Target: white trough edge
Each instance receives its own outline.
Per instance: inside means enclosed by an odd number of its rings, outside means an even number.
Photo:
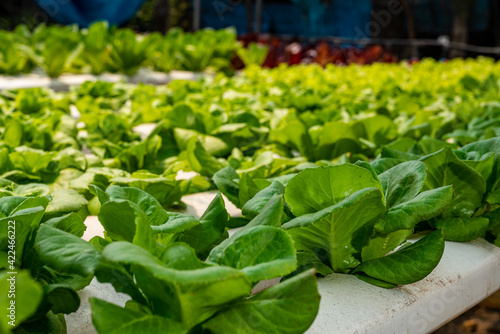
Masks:
[[[359,280],[353,275],[334,274],[318,279],[318,286],[321,297],[319,313],[313,324],[306,333],[311,334],[338,333],[368,333],[372,334],[429,333],[461,314],[492,294],[500,288],[500,249],[482,239],[467,243],[446,242],[445,252],[439,265],[428,277],[416,283],[388,290],[373,286]],[[115,292],[112,285],[99,283],[94,279],[90,285],[79,292],[82,302],[80,309],[76,312],[66,316],[68,333],[96,334],[91,321],[91,313],[88,301],[89,297],[98,297],[121,306],[129,299],[127,295]],[[184,196],[183,200],[188,206],[185,213],[200,217],[217,193],[216,191]],[[85,222],[88,228],[83,237],[86,241],[96,235],[102,236],[103,229],[95,216],[89,216]],[[278,283],[278,279],[260,282],[254,289],[255,293]],[[238,216],[242,213],[225,198],[226,207],[231,216]]]
[[[389,290],[376,287],[363,282],[351,275],[332,274],[325,278],[318,279],[319,291],[322,297],[319,314],[307,334],[342,333],[375,333],[379,334],[400,333],[429,333],[445,324],[497,291],[500,287],[500,249],[481,238],[469,243],[446,242],[445,252],[441,261],[434,271],[424,279],[414,284],[399,287]]]
[[[157,85],[161,85],[166,84],[174,80],[186,80],[195,81],[206,76],[208,74],[183,71],[173,71],[168,74],[160,72],[156,72],[145,69],[141,69],[138,73],[132,76],[127,76],[123,74],[104,73],[100,75],[82,74],[64,74],[57,78],[51,78],[44,75],[33,73],[15,76],[0,76],[0,90],[8,90],[40,87],[49,88],[58,91],[68,90],[72,86],[77,86],[82,84],[87,81],[95,81],[99,80],[109,82],[127,82],[132,84],[143,83]]]

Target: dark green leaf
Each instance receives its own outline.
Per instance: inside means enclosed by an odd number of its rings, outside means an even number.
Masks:
[[[91,298],[90,301],[92,309],[92,321],[98,333],[103,334],[134,334],[138,333],[159,334],[167,333],[178,334],[188,333],[187,328],[182,324],[167,318],[140,312],[125,308],[120,307],[108,302],[95,298]]]
[[[444,251],[444,240],[440,231],[436,231],[416,242],[410,246],[384,257],[374,259],[364,262],[355,269],[353,273],[357,275],[360,279],[367,276],[371,278],[395,285],[411,284],[420,280],[429,275],[438,264]]]
[[[35,246],[39,254],[42,261],[51,267],[65,273],[74,274],[85,276],[92,274],[99,263],[100,259],[100,252],[91,244],[71,234],[50,226],[42,224],[38,231]]]
[[[477,217],[479,218],[457,218],[439,219],[435,221],[430,224],[435,228],[442,229],[445,240],[449,241],[464,242],[468,242],[478,238],[483,237],[489,225],[489,220],[486,218]]]
[[[310,270],[285,281],[262,292],[246,300],[232,305],[218,314],[207,322],[204,326],[214,334],[231,333],[283,333],[292,334],[305,332],[313,322],[319,309],[319,303],[320,297],[317,291],[317,286],[314,271]]]

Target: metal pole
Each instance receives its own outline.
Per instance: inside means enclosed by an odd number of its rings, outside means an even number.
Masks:
[[[193,30],[196,31],[200,29],[201,13],[201,0],[193,0],[193,6],[194,10],[193,17]]]
[[[262,15],[262,0],[257,0],[256,3],[256,14],[255,27],[255,31],[258,35],[259,34],[261,33]]]
[[[415,27],[413,13],[411,6],[408,0],[400,0],[403,5],[406,15],[408,22],[408,28],[407,26],[408,34],[408,38],[413,41],[416,37],[415,32]],[[411,45],[410,48],[410,57],[412,58],[417,57],[418,53],[418,49],[416,45]]]
[[[254,25],[253,18],[253,5],[252,7],[253,1],[251,0],[246,0],[246,4],[247,20],[247,34],[249,34],[253,33],[254,28],[253,25]]]
[[[159,0],[155,8],[155,20],[156,30],[157,30],[164,34],[169,30],[170,26],[170,0]]]
[[[493,15],[492,26],[494,30],[494,34],[495,46],[500,46],[500,21],[499,23],[500,17],[500,7],[497,1],[492,1],[491,4]]]

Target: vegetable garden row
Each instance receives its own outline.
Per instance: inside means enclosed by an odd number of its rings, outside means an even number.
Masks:
[[[85,73],[100,74],[106,71],[122,73],[129,75],[135,74],[142,67],[146,67],[162,72],[169,72],[175,70],[201,71],[205,70],[230,71],[230,62],[237,50],[244,60],[262,49],[253,44],[248,51],[238,45],[235,29],[215,30],[206,29],[193,33],[185,33],[180,29],[171,29],[165,37],[158,33],[139,35],[129,29],[108,28],[106,22],[98,22],[83,31],[74,26],[65,27],[40,25],[33,32],[23,25],[18,26],[13,32],[0,31],[0,74],[12,75],[31,72],[36,66],[50,77],[57,77],[64,73]],[[264,58],[267,51],[264,48]]]
[[[154,86],[88,82],[63,94],[40,88],[0,92],[1,126],[0,203],[0,272],[2,291],[8,291],[8,272],[18,269],[17,282],[17,332],[65,332],[64,314],[75,312],[81,304],[77,292],[89,284],[94,277],[131,297],[124,308],[96,298],[91,299],[93,324],[99,333],[233,333],[302,333],[313,323],[320,305],[316,277],[339,273],[354,275],[365,283],[387,288],[414,283],[426,277],[439,264],[447,241],[467,242],[480,237],[500,246],[500,65],[489,59],[442,62],[427,60],[414,64],[335,67],[302,66],[269,70],[251,66],[232,79],[221,74],[195,82],[175,81],[166,86]],[[228,216],[222,196],[217,195],[200,219],[183,213],[182,196],[217,189],[243,212],[241,217]],[[105,237],[95,237],[89,242],[81,239],[86,229],[84,219],[96,214],[105,231]],[[252,296],[252,289],[258,282],[281,277],[281,283]],[[154,129],[143,137],[133,128],[154,122]],[[13,330],[5,316],[0,321],[3,333]],[[15,238],[7,231],[11,221],[15,221]],[[8,296],[0,296],[0,306],[8,308]],[[194,172],[191,178],[178,177],[183,172]],[[229,236],[228,229],[241,228]]]
[[[107,72],[134,75],[142,68],[158,72],[168,73],[175,70],[199,72],[215,72],[220,71],[229,74],[243,67],[253,65],[262,65],[266,67],[274,67],[284,63],[291,65],[303,63],[334,64],[385,62],[393,62],[397,60],[380,46],[376,45],[363,48],[334,46],[325,42],[309,45],[295,41],[285,42],[276,38],[251,36],[238,42],[235,29],[214,30],[206,29],[191,33],[185,33],[180,29],[171,29],[164,37],[158,33],[141,35],[127,29],[113,27],[109,28],[105,22],[96,22],[87,29],[80,30],[75,26],[62,27],[41,25],[32,31],[22,24],[12,32],[0,31],[0,74],[9,75],[16,75],[34,72],[44,74],[54,78],[66,73],[99,75]]]

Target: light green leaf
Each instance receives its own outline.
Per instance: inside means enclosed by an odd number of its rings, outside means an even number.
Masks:
[[[239,198],[238,202],[240,206],[237,207],[241,208],[260,191],[264,188],[270,184],[267,184],[261,187],[260,188],[249,173],[243,173],[239,181]]]
[[[187,215],[178,213],[170,212],[168,219],[164,224],[160,225],[155,225],[151,226],[154,233],[167,233],[172,234],[184,232],[192,228],[200,223],[199,219],[192,216]]]
[[[166,222],[168,218],[168,214],[159,202],[150,194],[140,189],[129,187],[110,186],[106,191],[106,193],[110,200],[126,200],[138,206],[143,211],[151,225],[160,225]]]
[[[173,181],[167,178],[155,174],[139,171],[134,173],[129,177],[119,177],[111,179],[110,182],[116,185],[130,187],[140,189],[154,197],[163,206],[171,206],[175,203],[180,201],[182,194],[180,190],[180,181]]]
[[[135,204],[129,201],[116,199],[108,201],[102,206],[98,217],[106,232],[107,236],[114,240],[126,240],[140,246],[149,251],[154,251],[155,247],[155,243],[151,226],[144,212]]]
[[[168,267],[173,269],[182,270],[189,270],[206,268],[211,266],[211,265],[201,261],[196,255],[195,250],[186,244],[178,242],[167,247],[161,257],[161,261]]]
[[[54,227],[61,230],[74,235],[81,238],[83,235],[87,228],[82,219],[77,213],[71,213],[66,215],[48,220],[43,224]]]
[[[295,270],[297,263],[293,242],[289,235],[281,229],[269,226],[257,226],[253,227],[247,227],[240,233],[236,236],[231,238],[223,246],[215,248],[209,255],[208,260],[212,262],[242,270],[252,282],[269,279],[286,275]]]
[[[309,133],[313,134],[313,131],[316,132],[313,136],[318,138],[314,150],[315,159],[325,159],[329,160],[334,159],[345,153],[349,152],[356,153],[361,151],[360,143],[356,134],[350,125],[343,122],[340,121],[336,122],[328,122],[320,127],[310,129]]]
[[[260,210],[259,214],[248,223],[247,227],[263,225],[278,227],[280,227],[283,219],[285,204],[282,195],[273,195],[267,202],[264,207]]]
[[[379,182],[374,179],[371,173],[367,169],[357,166],[349,164],[335,166],[321,167],[311,169],[307,169],[301,172],[289,182],[285,190],[285,200],[289,204],[294,215],[298,216],[319,211],[338,203],[350,195],[359,190],[372,187],[378,188],[382,192],[382,187]]]
[[[52,200],[47,207],[44,217],[44,219],[48,219],[64,215],[73,212],[77,212],[83,208],[88,205],[88,201],[81,195],[75,191],[71,189],[59,189],[61,190],[56,190],[51,194]]]
[[[1,210],[6,213],[8,213],[8,217],[0,218],[0,250],[7,251],[12,242],[8,235],[10,230],[12,235],[13,227],[15,230],[15,249],[16,267],[21,267],[25,246],[28,238],[39,225],[44,213],[44,206],[48,204],[48,199],[44,197],[38,197],[25,199],[21,198],[8,197],[0,199],[0,206],[3,206]]]
[[[225,304],[239,299],[248,295],[251,289],[250,283],[243,273],[232,268],[215,266],[201,269],[187,270],[178,270],[169,268],[158,259],[139,247],[126,242],[114,242],[104,248],[102,255],[105,260],[110,262],[131,265],[139,287],[153,306],[157,315],[168,317],[183,323],[189,328],[204,321],[212,316]]]
[[[192,169],[197,172],[204,176],[211,177],[219,170],[225,167],[221,162],[207,152],[204,148],[199,142],[196,137],[192,137],[188,142],[186,150],[187,154],[187,158]]]
[[[42,299],[43,293],[41,285],[33,279],[28,271],[19,271],[16,275],[12,275],[5,273],[0,274],[0,289],[2,292],[0,296],[0,309],[1,307],[0,328],[2,333],[9,333],[15,328],[8,323],[14,319],[14,323],[17,327],[35,313]],[[9,298],[9,292],[11,289],[11,282],[14,282],[15,288],[15,298]],[[14,317],[9,317],[11,312],[8,310],[11,306],[12,300],[14,303]]]
[[[296,250],[303,250],[313,252],[320,258],[326,257],[333,270],[341,273],[346,272],[360,264],[358,258],[362,248],[366,245],[373,232],[374,220],[385,212],[381,191],[377,188],[367,188],[356,192],[334,205],[312,214],[307,214],[294,219],[282,226],[294,238]]]
[[[413,234],[413,229],[402,229],[385,235],[377,233],[370,241],[369,244],[362,249],[362,262],[382,257],[399,246],[406,242],[407,238]]]
[[[282,120],[280,126],[272,131],[270,139],[281,143],[299,151],[301,155],[309,159],[314,159],[314,155],[313,146],[308,130],[306,126],[303,122],[298,119],[291,117]]]

